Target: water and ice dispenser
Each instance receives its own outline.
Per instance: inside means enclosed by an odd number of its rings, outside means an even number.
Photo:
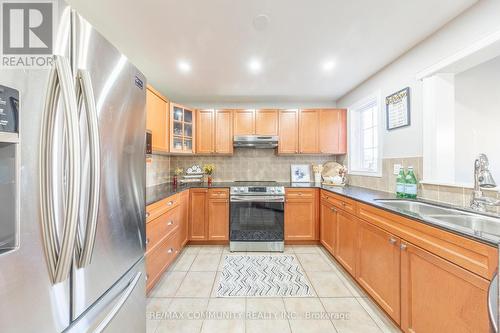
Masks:
[[[19,92],[14,89],[0,85],[0,254],[14,249],[18,246],[19,220],[19,160],[20,156],[19,145]]]

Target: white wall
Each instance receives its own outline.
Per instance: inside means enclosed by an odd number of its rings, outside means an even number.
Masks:
[[[486,153],[490,161],[490,168],[496,181],[500,183],[500,150],[499,146],[500,138],[500,56],[485,63],[463,72],[455,76],[455,151],[455,182],[460,183],[473,183],[473,162],[479,153]]]
[[[436,63],[440,60],[466,47],[475,41],[493,32],[500,30],[500,0],[481,0],[474,6],[450,22],[436,33],[409,51],[394,62],[377,73],[337,101],[337,107],[348,107],[364,97],[380,90],[383,98],[407,86],[411,88],[411,126],[383,133],[383,158],[423,156],[422,103],[422,82],[416,80],[416,74],[426,68]],[[384,109],[384,125],[385,123],[385,104]]]

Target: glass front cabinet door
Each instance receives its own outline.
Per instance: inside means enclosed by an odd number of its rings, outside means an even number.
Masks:
[[[179,153],[194,153],[194,116],[195,114],[193,110],[178,104],[171,103],[171,134],[171,143],[170,152]]]

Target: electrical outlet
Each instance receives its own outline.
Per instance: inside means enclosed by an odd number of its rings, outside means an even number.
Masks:
[[[398,175],[402,166],[401,164],[394,164],[393,166],[394,170],[393,168],[393,173],[394,175]]]

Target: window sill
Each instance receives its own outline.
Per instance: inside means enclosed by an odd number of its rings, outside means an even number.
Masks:
[[[382,178],[382,173],[380,172],[370,172],[356,171],[352,171],[347,173],[348,175],[357,176],[362,176],[371,177]]]

